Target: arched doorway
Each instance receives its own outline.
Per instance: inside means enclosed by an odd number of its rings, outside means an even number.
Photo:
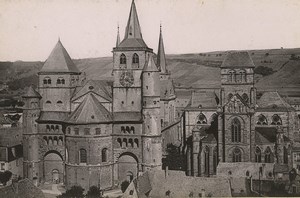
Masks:
[[[133,178],[137,176],[138,172],[138,162],[137,158],[134,154],[130,153],[124,153],[119,157],[118,164],[119,181],[122,182],[126,180],[130,182]]]
[[[43,173],[45,181],[45,182],[54,183],[59,183],[63,182],[63,174],[64,172],[63,159],[59,152],[55,151],[50,151],[45,154],[43,164]]]

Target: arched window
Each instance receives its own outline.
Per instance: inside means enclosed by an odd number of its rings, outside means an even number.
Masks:
[[[249,98],[247,94],[245,92],[244,94],[243,92],[242,97],[245,102],[248,102],[249,100]]]
[[[59,105],[63,104],[63,102],[61,101],[57,101],[58,106]]]
[[[246,73],[243,69],[240,73],[241,77],[241,81],[244,82],[246,82],[247,81],[246,77]]]
[[[120,64],[126,64],[126,58],[125,54],[121,54],[120,59]]]
[[[125,133],[125,127],[123,126],[121,126],[121,133]]]
[[[255,154],[255,162],[256,162],[260,163],[261,161],[261,149],[258,147],[256,147]]]
[[[135,53],[134,55],[133,53],[132,63],[134,64],[138,64],[139,62],[139,56]]]
[[[130,133],[133,134],[135,133],[135,128],[132,126],[130,129]]]
[[[207,120],[204,114],[202,113],[200,113],[197,119],[197,124],[207,124]]]
[[[46,104],[51,104],[51,101],[47,100],[49,101],[46,101]]]
[[[267,125],[268,124],[267,119],[267,118],[262,114],[258,116],[258,120],[256,124],[259,125]]]
[[[51,79],[49,78],[48,77],[47,84],[51,84]]]
[[[49,77],[45,77],[43,81],[43,84],[51,84],[51,79]]]
[[[103,148],[105,149],[102,149],[101,156],[102,154],[102,162],[107,162],[107,155],[108,151],[107,148]]]
[[[87,151],[84,149],[80,149],[79,153],[80,159],[80,163],[87,163]]]
[[[59,79],[61,78],[57,79],[57,84],[61,84],[61,79]]]
[[[242,159],[241,154],[241,150],[239,148],[235,148],[233,151],[232,156],[233,156],[232,160],[233,158],[233,162],[241,162],[241,157]]]
[[[267,147],[265,151],[265,163],[272,163],[273,159],[272,158],[272,153],[270,147]]]
[[[272,123],[270,124],[275,125],[282,125],[282,121],[280,117],[276,114],[272,116]]]
[[[232,136],[232,142],[241,142],[241,125],[240,121],[236,118],[234,118],[232,122],[231,128]]]
[[[65,80],[63,79],[61,79],[61,84],[65,84]]]
[[[209,170],[210,166],[209,159],[210,151],[209,153],[209,148],[210,147],[206,146],[204,151],[205,157],[204,161],[205,159],[205,174],[208,175],[209,175]]]
[[[235,82],[236,80],[236,72],[234,70],[230,70],[228,73],[228,81],[231,82]]]

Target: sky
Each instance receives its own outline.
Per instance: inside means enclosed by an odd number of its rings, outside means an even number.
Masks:
[[[198,53],[203,52],[225,50],[287,48],[300,48],[300,0],[294,0],[135,0],[143,37],[148,46],[157,52],[160,22],[162,26],[166,54]],[[18,60],[29,61],[45,61],[59,38],[73,59],[95,57],[103,57],[112,56],[111,52],[116,43],[117,27],[119,23],[121,40],[123,38],[131,4],[131,0],[0,0],[0,61],[14,61]]]

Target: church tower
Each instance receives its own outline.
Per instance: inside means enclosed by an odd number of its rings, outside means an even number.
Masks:
[[[161,137],[160,112],[160,86],[159,75],[160,77],[159,71],[155,63],[153,58],[153,54],[149,54],[147,63],[144,68],[142,76],[143,82],[143,109],[144,125],[143,148],[143,162],[144,166],[143,171],[147,170],[150,168],[156,168],[161,169],[162,158]]]
[[[223,162],[247,162],[251,161],[251,155],[253,148],[255,128],[254,130],[253,119],[254,109],[256,102],[255,96],[256,96],[254,85],[254,64],[248,52],[229,52],[226,57],[221,66],[221,87],[219,113],[221,114],[219,120],[218,140],[219,160]]]
[[[27,92],[23,97],[24,102],[25,104],[23,110],[23,152],[24,150],[23,169],[24,177],[31,179],[29,180],[34,180],[39,181],[39,179],[42,175],[40,171],[40,163],[38,149],[39,151],[39,146],[38,129],[36,121],[40,114],[41,109],[40,108],[40,101],[41,97],[39,93],[35,91],[35,90],[31,85]]]

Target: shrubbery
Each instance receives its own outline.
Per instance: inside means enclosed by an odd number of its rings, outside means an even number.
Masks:
[[[274,73],[275,71],[271,68],[263,66],[259,66],[255,68],[254,71],[255,74],[261,74],[262,76],[266,76]]]

